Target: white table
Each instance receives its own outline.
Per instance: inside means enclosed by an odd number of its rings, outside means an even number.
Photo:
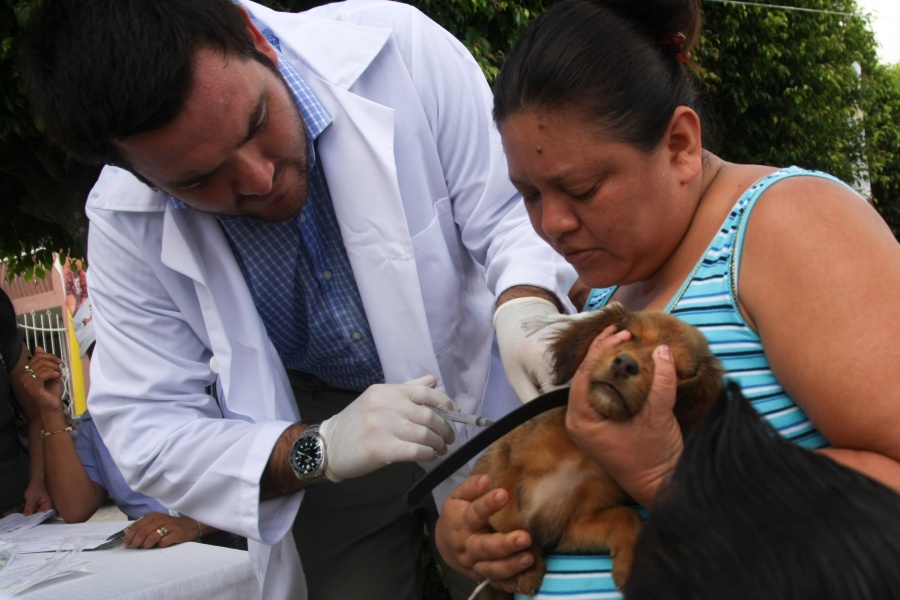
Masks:
[[[205,599],[228,600],[254,600],[260,597],[258,584],[246,551],[190,542],[162,549],[127,549],[120,547],[109,550],[82,552],[81,557],[89,563],[84,567],[91,573],[80,573],[41,583],[15,596],[24,600],[201,600]],[[36,561],[47,557],[46,553],[17,556],[17,561]]]

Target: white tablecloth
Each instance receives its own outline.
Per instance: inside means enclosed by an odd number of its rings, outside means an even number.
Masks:
[[[259,588],[246,551],[190,542],[162,549],[127,549],[120,547],[109,550],[82,552],[81,557],[89,563],[84,567],[91,573],[80,573],[41,583],[15,596],[24,600],[202,600],[206,599],[227,600],[253,600],[259,598]],[[17,561],[37,561],[47,557],[43,553],[17,556]]]

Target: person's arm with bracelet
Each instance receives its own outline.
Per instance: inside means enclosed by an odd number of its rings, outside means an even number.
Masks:
[[[68,425],[61,400],[62,389],[61,370],[62,361],[54,355],[37,348],[34,356],[21,378],[21,382],[39,407],[40,438],[44,451],[47,484],[60,516],[69,523],[85,522],[105,503],[108,491],[90,477],[79,455]],[[165,547],[188,541],[202,541],[204,535],[213,534],[216,529],[189,517],[171,515],[159,512],[151,512],[137,520],[129,529],[124,539],[124,547]]]
[[[11,383],[14,396],[27,424],[27,430],[30,472],[28,485],[25,491],[25,505],[23,511],[24,516],[47,510],[54,507],[45,482],[43,451],[40,434],[41,428],[41,421],[38,406],[22,383],[22,376],[27,373],[27,369],[31,357],[31,353],[23,342],[19,358],[11,373]]]
[[[105,501],[108,493],[103,487],[90,479],[76,451],[74,440],[70,434],[72,427],[68,424],[61,398],[62,392],[61,367],[62,361],[56,356],[37,347],[28,369],[21,377],[21,381],[39,408],[40,435],[44,453],[45,472],[47,487],[59,515],[69,523],[83,522],[90,518]]]

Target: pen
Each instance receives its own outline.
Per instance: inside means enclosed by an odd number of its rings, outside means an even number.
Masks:
[[[482,427],[487,427],[493,424],[493,422],[486,418],[458,412],[449,411],[437,408],[431,407],[433,411],[446,420]]]
[[[128,530],[129,530],[130,526],[125,527],[125,528],[114,533],[105,539],[107,542],[122,538],[124,537]]]

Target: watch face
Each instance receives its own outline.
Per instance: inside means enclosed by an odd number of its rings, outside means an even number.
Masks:
[[[322,464],[323,460],[323,449],[321,444],[316,437],[310,436],[300,438],[294,445],[291,456],[291,463],[295,471],[300,474],[310,474],[316,472]]]

